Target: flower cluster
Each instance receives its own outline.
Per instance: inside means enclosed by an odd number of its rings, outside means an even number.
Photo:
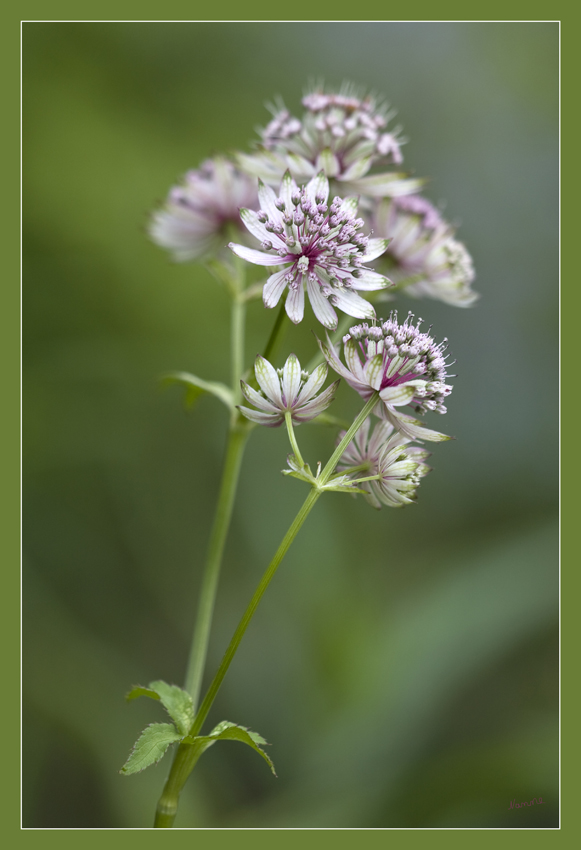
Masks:
[[[475,275],[472,260],[464,245],[454,238],[454,228],[441,217],[438,210],[426,199],[419,195],[410,195],[393,199],[387,198],[377,204],[371,218],[371,226],[375,233],[389,240],[389,245],[384,257],[390,276],[396,284],[401,282],[406,292],[414,297],[430,297],[455,306],[467,307],[475,302],[479,296],[470,288]]]
[[[239,213],[239,207],[254,207],[258,204],[256,181],[240,171],[229,161],[219,156],[203,163],[198,170],[192,170],[186,174],[182,185],[171,188],[164,207],[154,213],[148,230],[153,241],[170,251],[176,261],[185,261],[206,257],[222,249],[227,238],[228,226],[234,227],[244,234]]]
[[[393,171],[376,174],[368,174],[375,166],[400,165],[403,161],[401,147],[405,140],[400,136],[401,128],[387,129],[388,124],[395,113],[373,95],[362,95],[351,86],[344,86],[340,92],[326,92],[319,87],[306,95],[301,102],[305,110],[301,119],[293,117],[281,102],[272,109],[273,119],[261,133],[261,145],[254,155],[239,154],[237,160],[243,170],[260,178],[271,185],[278,185],[283,173],[288,169],[299,183],[306,182],[323,169],[328,177],[341,184],[343,193],[352,193],[373,197],[394,196],[417,191],[424,182]]]
[[[254,410],[243,406],[239,408],[246,417],[253,422],[271,427],[276,427],[284,424],[286,414],[290,413],[293,424],[298,424],[312,420],[325,410],[333,400],[339,381],[335,381],[323,392],[317,396],[326,379],[328,370],[325,364],[318,366],[311,375],[302,369],[296,355],[290,354],[282,370],[277,370],[261,355],[256,358],[254,370],[262,395],[245,382],[241,381],[242,392],[247,401],[258,409]]]
[[[232,242],[229,247],[241,258],[259,265],[284,267],[270,276],[263,289],[263,300],[266,307],[272,308],[277,305],[284,291],[288,289],[285,308],[289,318],[295,323],[302,321],[304,314],[304,296],[305,288],[316,317],[327,328],[337,328],[337,316],[332,304],[355,318],[374,318],[374,308],[357,294],[356,290],[376,290],[386,287],[390,282],[378,273],[366,268],[363,264],[380,256],[388,246],[386,239],[370,239],[361,232],[363,220],[356,217],[357,203],[355,199],[343,200],[337,197],[328,205],[329,183],[322,171],[300,189],[288,171],[282,181],[278,198],[270,186],[259,183],[259,212],[241,208],[241,217],[248,230],[261,242],[262,252]]]
[[[320,342],[321,349],[329,365],[364,399],[370,399],[376,391],[379,396],[376,412],[408,438],[438,441],[451,439],[445,435],[427,428],[418,420],[397,410],[401,406],[412,405],[418,413],[422,414],[429,410],[443,414],[447,411],[443,401],[452,392],[452,387],[444,382],[448,376],[445,352],[447,339],[437,345],[429,334],[420,331],[421,318],[414,326],[412,312],[402,324],[398,324],[397,311],[393,311],[388,320],[378,325],[363,324],[350,328],[349,333],[343,337],[345,365],[341,361],[331,341],[327,338],[327,345]]]
[[[401,507],[416,500],[416,492],[421,480],[432,469],[423,461],[431,454],[422,448],[408,445],[410,440],[394,429],[393,425],[384,421],[378,422],[370,436],[371,420],[367,419],[343,454],[338,469],[356,479],[363,475],[375,480],[362,481],[357,484],[367,502],[379,510],[382,504],[392,507]],[[340,432],[339,439],[343,437],[346,432]]]

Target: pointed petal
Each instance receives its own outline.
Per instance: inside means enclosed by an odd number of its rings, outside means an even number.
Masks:
[[[317,175],[310,180],[306,187],[306,191],[307,195],[314,204],[316,202],[317,197],[322,197],[325,204],[329,194],[329,182],[323,171],[319,171]]]
[[[284,290],[287,284],[285,278],[288,270],[284,269],[275,273],[269,277],[263,289],[263,302],[266,308],[273,308],[277,305]]]
[[[272,241],[276,235],[268,232],[264,225],[258,220],[257,213],[251,210],[244,208],[240,208],[240,216],[245,226],[253,236],[261,242],[267,240]]]
[[[300,183],[302,183],[311,178],[315,172],[315,168],[311,162],[304,157],[294,154],[288,154],[286,157],[287,164],[296,180]]]
[[[386,388],[380,391],[380,398],[387,404],[397,406],[401,406],[409,403],[414,396],[416,390],[415,387],[404,384]]]
[[[301,380],[301,370],[300,363],[296,355],[292,354],[287,358],[283,368],[282,386],[283,400],[287,409],[295,404],[298,396]]]
[[[390,239],[372,238],[368,240],[366,253],[360,258],[364,262],[370,262],[383,254],[387,248],[390,241]]]
[[[259,181],[258,192],[260,207],[275,224],[283,224],[282,213],[276,208],[275,203],[277,196],[272,188]]]
[[[337,158],[329,148],[327,148],[318,155],[316,163],[316,169],[323,170],[328,177],[335,177],[339,174],[340,168],[340,164]]]
[[[365,291],[372,291],[387,288],[394,285],[394,283],[384,276],[368,269],[360,269],[360,277],[353,278],[350,282],[354,289]]]
[[[282,413],[274,414],[265,413],[247,408],[243,406],[239,406],[239,410],[243,413],[245,417],[257,424],[263,425],[269,427],[279,427],[284,421],[284,416]]]
[[[399,412],[392,407],[383,407],[383,414],[397,429],[413,440],[425,440],[438,442],[453,439],[453,438],[438,432],[425,428],[420,421]]]
[[[375,390],[380,390],[383,372],[383,358],[382,354],[377,354],[367,362],[364,368],[365,381]]]
[[[268,400],[258,393],[255,389],[251,387],[243,381],[241,381],[241,389],[244,396],[248,402],[252,404],[260,410],[264,412],[272,413],[276,413],[280,412],[278,407],[277,407]]]
[[[316,394],[325,382],[328,372],[328,367],[326,363],[321,364],[315,369],[307,380],[300,392],[299,399],[300,403],[306,403]]]
[[[288,212],[294,210],[294,206],[292,202],[292,195],[299,189],[296,183],[293,179],[288,168],[283,177],[280,189],[280,195],[284,202]]]
[[[426,184],[426,178],[407,178],[405,173],[401,173],[390,172],[387,173],[363,177],[361,179],[350,181],[350,189],[363,195],[382,198],[387,196],[392,197],[410,194],[417,192]]]
[[[335,311],[323,294],[321,288],[317,282],[307,278],[307,293],[314,313],[319,322],[328,329],[336,329],[338,321],[337,316]]]
[[[285,306],[287,314],[294,324],[298,324],[303,319],[304,313],[304,289],[302,283],[298,283],[300,284],[289,290]]]
[[[271,400],[278,408],[283,409],[284,405],[282,399],[279,376],[273,366],[263,357],[258,355],[255,361],[255,375],[261,389],[267,398]]]
[[[268,266],[281,265],[282,262],[279,256],[269,254],[234,243],[229,243],[228,247],[239,257],[249,262],[260,265]]]
[[[333,288],[333,294],[329,297],[333,304],[347,314],[356,318],[369,319],[375,317],[375,311],[371,304],[359,296],[355,292],[342,288]]]
[[[365,175],[369,170],[372,162],[371,157],[362,157],[357,159],[341,174],[341,181],[351,181],[359,179]]]
[[[364,383],[366,382],[365,376],[359,355],[357,343],[353,339],[349,339],[344,346],[344,353],[346,364],[356,379]]]

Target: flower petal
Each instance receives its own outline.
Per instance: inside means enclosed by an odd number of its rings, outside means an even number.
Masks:
[[[301,379],[301,370],[300,363],[296,355],[292,354],[287,358],[283,368],[282,389],[284,406],[288,409],[296,403],[300,387]]]
[[[277,196],[272,188],[259,181],[258,192],[259,201],[260,205],[260,209],[266,213],[271,221],[275,224],[283,224],[282,214],[275,205],[275,201]]]
[[[390,239],[372,238],[368,240],[366,252],[361,258],[362,262],[368,262],[377,258],[383,254],[389,245]]]
[[[397,406],[401,406],[409,403],[412,399],[416,391],[415,387],[408,384],[401,384],[396,386],[388,387],[380,391],[380,398],[387,404]]]
[[[307,380],[300,392],[299,397],[299,403],[307,403],[319,390],[325,382],[328,372],[328,367],[326,363],[321,364],[315,369]]]
[[[356,379],[364,383],[366,382],[365,376],[359,355],[357,345],[354,339],[349,339],[344,346],[344,353],[346,364]]]
[[[280,190],[280,195],[284,202],[288,213],[295,209],[292,200],[292,195],[299,190],[296,183],[293,179],[289,170],[287,169],[282,180]]]
[[[337,315],[335,311],[323,294],[319,283],[308,278],[307,281],[307,293],[314,313],[319,322],[328,329],[336,329],[338,322]]]
[[[395,284],[384,276],[368,269],[361,269],[360,274],[357,278],[353,278],[350,282],[354,289],[366,291],[372,291],[386,288]]]
[[[264,412],[273,413],[279,413],[279,408],[273,404],[267,399],[265,398],[253,388],[243,381],[241,381],[241,389],[244,396],[248,402],[252,404],[260,410]]]
[[[238,256],[247,261],[255,264],[267,266],[281,265],[282,262],[280,256],[269,254],[234,243],[229,243],[228,247]]]
[[[352,291],[342,288],[335,287],[330,298],[333,304],[347,314],[356,318],[369,319],[375,317],[375,311],[371,304]]]
[[[264,224],[259,221],[256,212],[245,208],[240,208],[240,216],[245,226],[251,234],[261,242],[266,240],[271,241],[275,235],[266,230]]]
[[[357,159],[341,174],[340,181],[349,181],[356,180],[364,176],[370,169],[372,162],[372,157],[362,157]]]
[[[323,198],[323,203],[326,203],[329,193],[329,183],[324,171],[321,170],[316,176],[311,179],[305,188],[306,190],[306,194],[313,203],[317,203],[317,198]]]
[[[380,390],[383,373],[383,354],[377,354],[368,360],[363,370],[364,371],[365,381],[375,390]]]
[[[279,409],[284,409],[281,392],[280,381],[278,374],[272,365],[262,356],[258,355],[256,359],[254,368],[256,377],[261,389],[267,398],[273,402]]]
[[[284,290],[287,284],[285,279],[287,272],[286,268],[270,276],[263,288],[263,302],[266,308],[273,308],[277,305]]]
[[[243,413],[245,417],[257,424],[263,425],[269,427],[279,427],[284,421],[284,416],[282,413],[274,414],[263,413],[263,412],[253,410],[240,405],[238,409]]]
[[[425,428],[421,422],[390,407],[384,406],[382,410],[382,415],[386,418],[400,431],[412,440],[445,441],[449,440],[453,438],[442,433]]]
[[[304,289],[301,281],[301,283],[289,290],[285,306],[287,314],[293,323],[297,324],[303,319],[304,313]]]
[[[316,168],[325,172],[328,177],[336,177],[339,173],[340,169],[340,165],[339,161],[330,148],[325,148],[318,156],[316,162]],[[325,198],[326,203],[327,198]]]
[[[335,394],[340,381],[336,380],[319,396],[313,399],[302,407],[300,407],[293,412],[293,420],[301,421],[307,421],[312,419],[319,415],[329,406],[334,399]]]
[[[350,182],[350,188],[354,191],[364,195],[381,198],[388,196],[392,197],[411,194],[418,192],[426,183],[426,178],[408,178],[405,173],[388,172],[371,176],[367,176]]]

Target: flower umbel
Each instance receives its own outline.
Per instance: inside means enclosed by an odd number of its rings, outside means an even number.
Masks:
[[[186,261],[208,256],[224,247],[227,225],[234,225],[244,234],[239,213],[239,207],[256,207],[258,199],[254,180],[242,173],[229,161],[221,157],[204,161],[198,170],[191,171],[186,174],[182,185],[171,189],[164,207],[154,213],[149,226],[149,233],[154,242],[162,247],[170,250],[175,260]]]
[[[389,264],[389,271],[395,283],[405,279],[409,281],[404,287],[407,293],[415,297],[430,297],[455,306],[467,307],[473,304],[479,296],[470,288],[474,277],[474,271],[471,257],[463,244],[454,238],[454,228],[443,219],[437,209],[427,200],[418,194],[383,200],[377,205],[371,220],[374,231],[390,241],[384,258]]]
[[[380,197],[397,195],[417,191],[425,181],[406,178],[406,174],[393,172],[368,175],[374,166],[399,165],[403,162],[401,147],[404,142],[400,126],[388,131],[387,125],[396,113],[372,94],[362,95],[352,86],[346,85],[338,92],[326,92],[319,87],[303,97],[302,104],[305,110],[301,119],[292,116],[281,102],[272,109],[273,119],[261,133],[262,145],[255,155],[238,154],[238,161],[242,169],[261,178],[271,185],[276,185],[287,168],[296,180],[303,183],[323,169],[328,177],[342,184],[342,192]]]
[[[300,190],[288,171],[283,178],[278,198],[270,187],[260,183],[258,192],[261,209],[257,212],[246,209],[239,210],[242,220],[252,235],[261,241],[262,252],[232,243],[228,246],[241,258],[259,265],[285,267],[270,276],[263,289],[263,300],[266,307],[274,308],[287,288],[286,311],[292,322],[298,323],[303,319],[305,287],[316,317],[326,328],[337,328],[337,315],[332,305],[355,318],[374,318],[374,308],[355,291],[384,289],[391,281],[362,265],[380,256],[387,248],[387,239],[371,239],[360,232],[364,221],[356,217],[357,203],[355,199],[343,200],[337,197],[328,205],[329,183],[322,171]]]
[[[335,381],[321,395],[317,394],[326,380],[328,369],[324,363],[318,366],[311,375],[301,369],[299,361],[295,355],[291,353],[282,369],[277,370],[262,356],[257,357],[255,363],[255,373],[262,395],[242,380],[241,384],[243,395],[257,410],[250,409],[243,406],[239,408],[244,415],[253,422],[271,427],[277,427],[283,424],[287,413],[290,413],[293,425],[313,420],[332,403],[339,381]]]
[[[423,461],[431,453],[417,446],[408,446],[409,439],[394,429],[390,422],[378,421],[370,437],[370,419],[367,419],[345,451],[338,467],[340,471],[351,474],[352,480],[370,477],[376,480],[358,480],[357,484],[369,504],[380,510],[382,504],[392,507],[401,507],[416,500],[416,491],[422,477],[432,470]],[[345,432],[341,432],[338,439],[342,438]]]
[[[445,435],[427,428],[419,421],[395,409],[400,406],[413,405],[419,414],[430,410],[440,413],[447,412],[442,400],[452,392],[452,386],[445,384],[448,365],[444,354],[447,339],[437,345],[429,334],[420,331],[421,318],[414,326],[412,312],[401,325],[397,319],[397,311],[393,311],[387,321],[375,326],[363,324],[352,327],[343,339],[346,365],[342,363],[330,340],[327,345],[319,341],[322,351],[330,366],[365,400],[378,390],[380,399],[376,412],[411,440],[418,439],[437,441],[451,439]]]

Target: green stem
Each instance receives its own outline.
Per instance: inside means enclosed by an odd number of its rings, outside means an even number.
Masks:
[[[242,298],[238,297],[232,300],[231,323],[231,334],[232,356],[231,376],[234,405],[238,404],[242,399],[240,382],[244,369],[244,331],[246,311],[246,304]],[[237,411],[234,415],[234,420],[237,416]]]
[[[304,462],[297,443],[292,422],[292,414],[290,411],[286,411],[285,416],[285,421],[290,443],[296,458],[300,466],[304,467]]]
[[[185,689],[191,694],[194,704],[194,711],[198,703],[209,642],[209,638],[224,546],[231,518],[243,454],[250,431],[244,425],[231,427],[229,435],[220,489],[214,522],[208,546],[206,563],[199,600],[198,609],[186,678]]]
[[[277,345],[282,338],[281,331],[285,323],[286,313],[285,307],[286,299],[282,297],[278,313],[269,338],[263,353],[263,357],[268,360],[269,360]]]
[[[286,553],[322,491],[312,488],[282,541],[260,582],[245,612],[240,621],[214,678],[191,727],[189,734],[192,738],[198,734],[208,713],[245,632],[261,599]],[[176,755],[156,811],[155,828],[171,828],[176,814],[181,791],[199,756],[199,750],[192,745],[180,744],[177,750]]]
[[[379,398],[379,394],[376,390],[372,395],[347,431],[335,450],[319,477],[320,485],[326,484],[333,473],[337,464],[345,450],[376,405]]]

